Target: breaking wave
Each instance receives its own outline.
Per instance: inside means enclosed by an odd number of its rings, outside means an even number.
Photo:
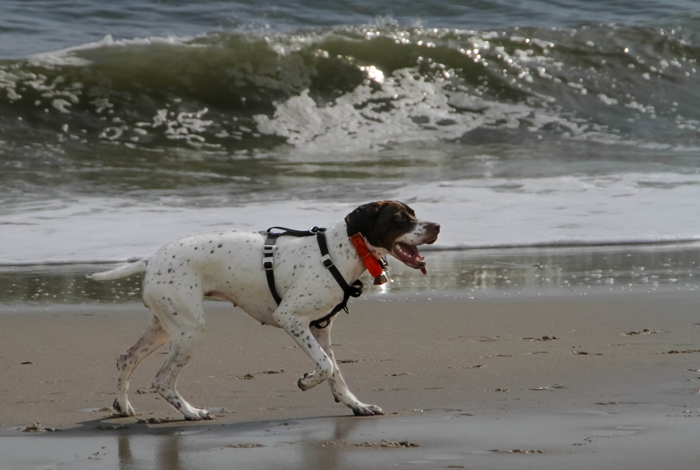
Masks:
[[[494,31],[468,31],[452,29],[403,28],[393,23],[369,26],[347,26],[296,34],[262,33],[231,34],[215,33],[197,37],[149,38],[117,41],[108,36],[98,42],[49,53],[0,62],[0,126],[4,138],[73,142],[77,145],[99,142],[149,149],[185,144],[194,148],[232,152],[274,148],[284,144],[312,152],[329,149],[359,151],[410,141],[457,140],[466,143],[499,141],[516,131],[518,137],[584,139],[644,146],[694,149],[700,146],[700,85],[696,68],[700,49],[683,30],[641,26],[596,25],[571,29],[512,28]]]

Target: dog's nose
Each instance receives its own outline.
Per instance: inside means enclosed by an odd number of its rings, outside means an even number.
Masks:
[[[436,242],[441,228],[439,224],[435,223],[427,223],[426,226],[426,234],[428,239],[424,242],[427,244],[432,244]]]

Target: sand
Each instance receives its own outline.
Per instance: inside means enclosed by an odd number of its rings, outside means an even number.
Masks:
[[[240,311],[220,302],[207,302],[208,338],[181,376],[179,389],[193,404],[215,410],[216,421],[188,423],[148,387],[163,358],[164,349],[147,358],[133,376],[130,399],[139,416],[116,419],[108,409],[114,398],[114,364],[116,356],[138,339],[147,322],[147,311],[139,304],[28,307],[0,307],[0,405],[0,467],[11,469],[146,469],[279,468],[291,469],[452,468],[483,469],[697,468],[697,436],[700,429],[700,326],[698,293],[662,289],[652,293],[606,293],[601,289],[588,295],[535,293],[506,298],[488,296],[471,299],[459,292],[367,296],[352,303],[350,315],[342,314],[333,325],[334,348],[349,386],[361,400],[384,407],[385,417],[359,418],[334,401],[326,384],[302,393],[296,386],[297,378],[313,366],[282,330],[261,326]],[[22,432],[35,422],[56,432]]]

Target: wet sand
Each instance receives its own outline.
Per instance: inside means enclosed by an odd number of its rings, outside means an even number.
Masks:
[[[304,393],[296,388],[296,379],[313,366],[282,330],[260,326],[241,311],[219,302],[207,302],[208,339],[181,376],[179,389],[193,404],[215,410],[218,419],[201,423],[187,423],[147,387],[161,363],[165,348],[146,359],[133,376],[130,397],[139,417],[115,419],[107,410],[114,398],[114,360],[139,337],[147,323],[147,312],[140,304],[25,307],[0,307],[0,407],[0,458],[4,469],[208,469],[213,468],[358,469],[387,468],[686,469],[697,468],[697,436],[700,429],[700,294],[665,289],[650,293],[606,293],[601,289],[590,295],[548,295],[544,292],[505,298],[470,298],[459,293],[370,296],[352,302],[350,315],[342,314],[332,327],[335,350],[348,384],[361,400],[384,407],[386,417],[358,418],[333,399],[326,384]],[[36,422],[59,431],[30,433],[19,430]],[[137,423],[152,418],[163,423]]]

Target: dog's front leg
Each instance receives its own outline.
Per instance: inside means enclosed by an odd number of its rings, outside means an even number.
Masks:
[[[330,336],[331,324],[322,329],[311,327],[311,332],[330,359],[333,364],[333,373],[328,381],[332,392],[336,401],[342,403],[352,409],[353,413],[357,416],[385,415],[383,411],[379,406],[361,403],[349,389],[339,369],[332,350]]]
[[[277,322],[295,341],[299,346],[314,362],[316,367],[314,372],[305,374],[298,381],[298,386],[303,392],[318,385],[332,377],[334,370],[334,363],[323,350],[311,332],[308,323],[303,322],[295,315],[291,312],[283,308],[273,312],[273,317]]]

